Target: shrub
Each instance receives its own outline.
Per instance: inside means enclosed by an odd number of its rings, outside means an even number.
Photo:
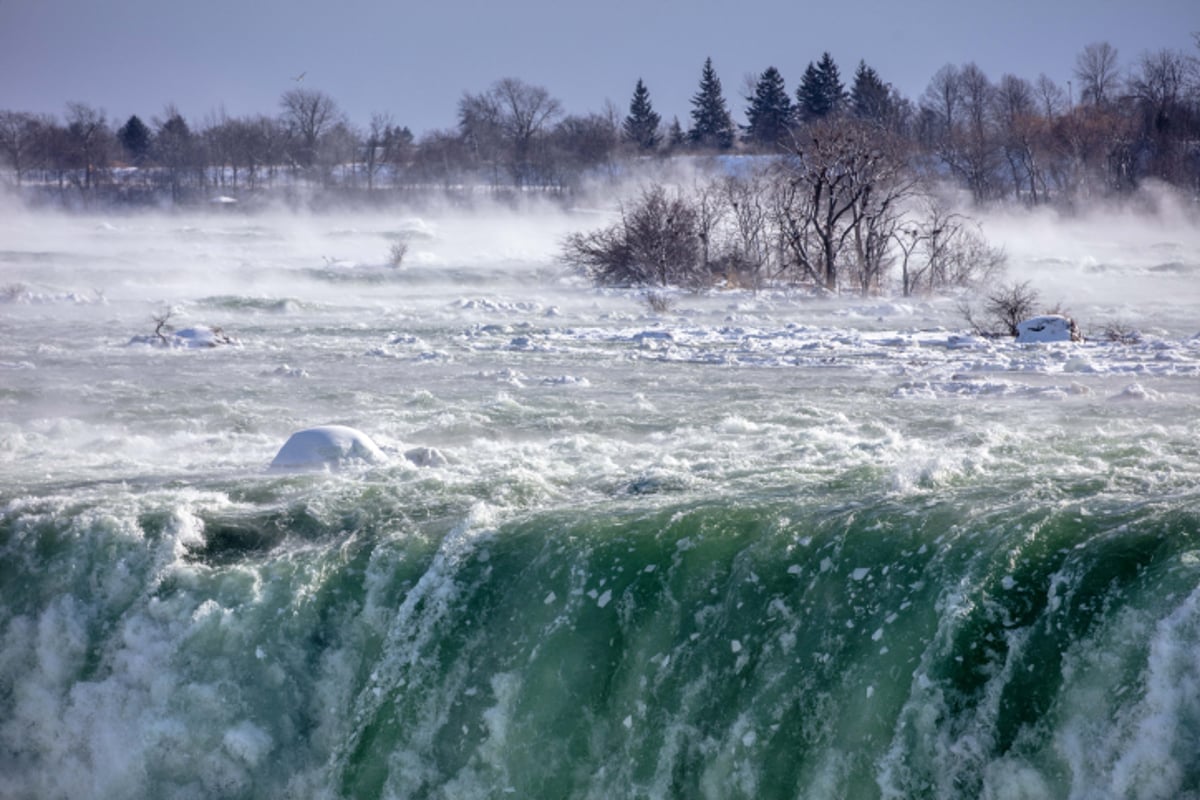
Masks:
[[[671,196],[663,186],[654,184],[643,192],[631,206],[622,209],[620,220],[611,226],[588,233],[569,235],[562,248],[562,259],[601,286],[638,286],[701,285],[709,280],[700,264],[701,258],[697,211],[693,204],[680,195]]]
[[[406,242],[402,241],[396,241],[390,246],[388,257],[388,263],[393,267],[400,267],[407,253],[408,246]]]
[[[971,306],[965,303],[960,306],[960,310],[975,333],[986,337],[1017,336],[1019,323],[1035,314],[1035,309],[1038,299],[1038,292],[1026,282],[1003,284],[985,295],[983,307],[983,318],[977,318]]]
[[[644,294],[645,300],[651,311],[658,313],[668,313],[672,311],[674,306],[674,300],[664,292],[648,291]]]

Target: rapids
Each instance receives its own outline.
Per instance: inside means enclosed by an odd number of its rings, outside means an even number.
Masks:
[[[1091,338],[1083,343],[1019,345],[970,337],[952,298],[817,299],[792,291],[677,293],[671,312],[653,313],[638,292],[592,289],[554,260],[563,235],[596,224],[597,213],[445,212],[423,214],[54,216],[17,211],[0,218],[0,796],[18,798],[138,797],[1167,798],[1200,797],[1200,233],[1182,224],[995,219],[987,230],[1009,248],[1013,272],[1067,307]],[[388,457],[330,472],[271,472],[270,461],[295,430],[339,424],[364,432]],[[234,344],[172,349],[145,342],[164,313],[175,327],[220,327]],[[1140,330],[1138,341],[1109,342],[1097,335],[1112,322]],[[409,243],[405,263],[390,267],[387,250],[399,238]]]

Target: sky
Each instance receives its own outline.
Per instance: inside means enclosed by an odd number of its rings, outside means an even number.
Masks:
[[[609,101],[624,116],[637,79],[645,80],[654,108],[668,121],[677,116],[685,129],[705,58],[711,57],[736,121],[744,121],[746,79],[774,65],[793,93],[807,64],[830,51],[847,85],[860,59],[914,101],[940,66],[976,62],[994,82],[1007,72],[1033,81],[1043,72],[1066,89],[1078,54],[1090,43],[1106,41],[1117,47],[1122,69],[1132,67],[1142,53],[1166,48],[1200,56],[1192,33],[1200,30],[1200,3],[1195,0],[927,0],[830,2],[697,0],[509,0],[505,2],[325,0],[0,0],[0,109],[63,115],[68,101],[100,107],[117,126],[133,113],[150,123],[172,103],[194,126],[218,115],[278,114],[281,94],[298,86],[327,92],[355,125],[366,125],[374,112],[385,113],[417,134],[454,126],[458,100],[508,76],[547,88],[568,113],[600,112]]]

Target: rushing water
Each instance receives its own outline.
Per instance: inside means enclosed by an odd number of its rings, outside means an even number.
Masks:
[[[1018,274],[1048,289],[1094,331],[1115,319],[1142,329],[1141,342],[1023,346],[964,338],[954,301],[815,300],[780,291],[678,295],[672,313],[653,314],[635,292],[598,292],[561,271],[552,257],[563,233],[595,224],[594,215],[62,217],[12,213],[0,221],[0,795],[7,797],[310,797],[781,798],[804,797],[1172,798],[1200,796],[1200,345],[1200,239],[1195,230],[1000,223]],[[273,473],[265,468],[292,431],[331,422],[363,430],[391,457],[386,464],[315,473]],[[173,326],[218,325],[241,346],[174,350],[135,343],[169,309]],[[402,454],[414,447],[435,448],[446,460],[422,467]],[[410,249],[400,269],[386,265],[389,244],[403,237]]]

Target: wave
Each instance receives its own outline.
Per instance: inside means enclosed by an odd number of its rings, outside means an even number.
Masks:
[[[0,732],[6,754],[1,786],[8,795],[166,795],[475,796],[510,790],[522,796],[590,797],[999,795],[1020,789],[1035,796],[1121,796],[1137,779],[1144,796],[1171,797],[1200,779],[1189,743],[1200,733],[1200,707],[1185,687],[1200,654],[1200,496],[1138,502],[1085,481],[1043,498],[1035,480],[1016,493],[971,484],[924,495],[734,496],[715,502],[676,492],[637,492],[587,507],[512,514],[462,492],[432,503],[391,483],[327,479],[258,481],[240,493],[157,491],[93,502],[12,501],[0,516],[3,610],[0,632]]]

